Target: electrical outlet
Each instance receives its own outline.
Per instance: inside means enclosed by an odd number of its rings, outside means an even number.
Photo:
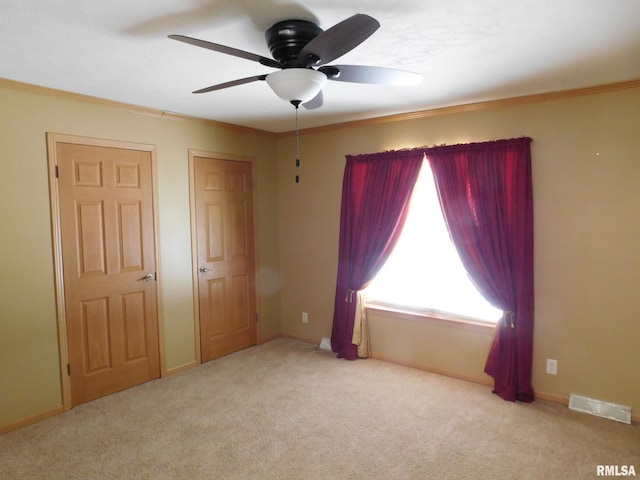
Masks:
[[[547,374],[556,375],[557,375],[557,360],[553,359],[547,359],[546,372]]]
[[[302,323],[308,324],[308,313],[306,312],[302,312]]]

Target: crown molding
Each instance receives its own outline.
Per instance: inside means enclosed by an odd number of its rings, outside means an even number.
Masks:
[[[52,88],[35,85],[12,80],[0,78],[0,88],[5,88],[58,98],[94,104],[109,107],[122,109],[134,113],[159,118],[202,122],[215,127],[243,132],[268,136],[273,136],[273,132],[213,120],[170,112],[111,100],[104,99],[97,97],[60,90]]]
[[[529,104],[636,88],[640,87],[640,79],[566,90],[549,92],[443,107],[411,112],[337,123],[323,126],[301,129],[300,133],[316,133],[372,125],[422,119],[437,116],[455,114],[509,106]],[[161,118],[180,120],[198,121],[217,127],[247,133],[269,136],[274,136],[278,138],[295,135],[295,130],[276,133],[229,123],[196,117],[114,101],[86,95],[0,78],[0,87],[95,104],[110,107],[123,109],[135,113]]]
[[[469,112],[502,107],[528,104],[610,92],[640,87],[640,79],[574,89],[541,93],[515,97],[478,102],[411,112],[338,123],[317,127],[302,128],[299,133],[314,133],[380,124],[421,119],[437,116]],[[295,135],[295,131],[280,132],[277,137],[285,137]]]

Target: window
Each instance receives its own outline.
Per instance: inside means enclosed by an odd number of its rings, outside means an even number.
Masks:
[[[478,291],[468,276],[450,239],[437,195],[434,180],[428,163],[425,159],[413,193],[405,226],[397,245],[387,262],[365,291],[369,303],[415,312],[437,314],[457,318],[469,319],[495,323],[502,317],[502,311],[489,304]]]

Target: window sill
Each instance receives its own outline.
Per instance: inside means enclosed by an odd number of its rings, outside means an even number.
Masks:
[[[390,313],[401,318],[416,321],[430,321],[463,327],[471,327],[475,329],[488,330],[495,330],[497,323],[493,323],[460,316],[456,316],[444,312],[422,309],[416,309],[379,303],[370,302],[366,304],[366,309],[385,313]]]

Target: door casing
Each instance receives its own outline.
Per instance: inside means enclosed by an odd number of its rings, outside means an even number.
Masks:
[[[159,258],[157,192],[157,165],[156,146],[152,145],[54,133],[47,132],[47,144],[52,235],[53,248],[55,295],[59,352],[63,410],[67,411],[72,407],[70,378],[68,374],[69,354],[65,302],[65,288],[63,276],[62,247],[62,238],[60,220],[60,195],[57,176],[57,143],[70,143],[93,146],[118,148],[144,151],[149,152],[151,157],[153,220],[156,227],[154,231],[155,257],[158,275],[155,283],[156,287],[157,309],[159,344],[160,370],[161,377],[166,376],[166,366],[164,342],[164,334],[161,295],[161,268]]]

